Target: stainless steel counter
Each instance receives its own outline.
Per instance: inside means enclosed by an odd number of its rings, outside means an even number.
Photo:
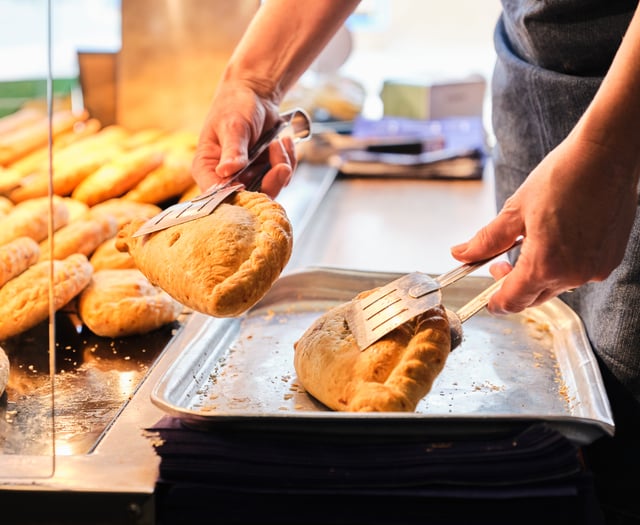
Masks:
[[[283,191],[279,199],[288,211],[294,227],[295,245],[292,258],[284,273],[304,267],[321,266],[400,272],[418,270],[439,274],[457,264],[448,253],[451,245],[465,240],[494,215],[492,175],[489,167],[483,180],[460,181],[357,179],[337,178],[331,169],[323,166],[301,165],[290,186]],[[153,441],[145,431],[166,414],[150,403],[150,392],[163,373],[190,341],[196,338],[206,340],[207,328],[212,319],[194,313],[185,323],[159,357],[130,399],[88,454],[56,456],[52,474],[33,479],[18,474],[13,478],[7,477],[8,469],[0,475],[0,507],[6,515],[21,515],[21,523],[77,523],[78,515],[87,523],[154,523],[153,500],[159,462],[153,448]],[[51,462],[51,457],[0,457],[0,465],[20,471],[20,466],[34,462]]]
[[[443,272],[459,264],[449,253],[451,246],[466,240],[495,215],[492,171],[489,165],[482,180],[442,180],[337,178],[327,193],[321,205],[301,237],[297,237],[293,255],[288,269],[310,266],[326,266],[378,271],[402,272],[417,270],[434,273]]]

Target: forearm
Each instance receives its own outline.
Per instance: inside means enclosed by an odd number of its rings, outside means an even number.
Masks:
[[[359,0],[265,0],[232,55],[224,74],[224,80],[238,80],[250,83],[259,94],[278,103],[286,92],[305,71],[359,3]]]
[[[640,177],[640,8],[638,8],[609,70],[592,102],[577,127],[577,131],[583,138],[616,154],[615,159],[619,165],[627,169],[636,186]]]

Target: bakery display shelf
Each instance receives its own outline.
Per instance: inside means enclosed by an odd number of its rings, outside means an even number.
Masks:
[[[0,396],[0,488],[15,490],[57,489],[107,492],[128,491],[134,493],[153,491],[156,475],[157,459],[149,440],[141,430],[153,424],[164,413],[149,401],[151,387],[179,352],[206,336],[200,332],[211,320],[202,314],[186,313],[175,322],[143,335],[118,338],[106,338],[95,335],[82,324],[72,303],[55,315],[55,380],[53,389],[49,372],[49,322],[44,322],[8,340],[0,342],[10,360],[10,376],[6,392]],[[287,210],[297,240],[302,238],[306,227],[336,176],[334,169],[302,163],[291,183],[278,197]]]
[[[85,328],[73,322],[74,313],[60,312],[56,315],[56,380],[52,400],[48,357],[48,322],[43,323],[13,338],[2,342],[11,364],[10,381],[0,403],[0,455],[48,455],[51,449],[51,440],[55,439],[56,453],[63,455],[87,454],[94,448],[100,437],[135,391],[165,347],[174,336],[186,317],[143,336],[110,339],[97,336]],[[55,403],[55,427],[46,421],[52,418],[52,401]]]
[[[585,444],[614,430],[612,415],[595,359],[579,319],[564,303],[557,298],[522,313],[497,317],[483,311],[465,323],[463,344],[452,352],[431,390],[413,413],[348,413],[331,411],[307,394],[297,379],[293,364],[293,344],[322,312],[353,297],[357,292],[375,287],[397,278],[400,274],[333,268],[301,268],[280,278],[264,299],[242,317],[231,319],[208,319],[202,338],[191,340],[161,376],[151,391],[152,402],[167,414],[181,419],[185,425],[205,431],[229,427],[243,430],[317,432],[392,436],[423,435],[446,437],[498,434],[539,421],[547,422],[577,444]],[[470,276],[444,290],[443,303],[450,309],[456,309],[491,283],[490,277]]]

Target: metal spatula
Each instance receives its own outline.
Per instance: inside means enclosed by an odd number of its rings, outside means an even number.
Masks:
[[[259,190],[262,179],[268,170],[270,166],[266,165],[264,169],[253,174],[249,180],[244,183],[239,182],[239,178],[252,166],[273,140],[288,135],[292,137],[294,143],[309,139],[311,135],[311,120],[304,110],[297,108],[280,115],[281,121],[275,126],[263,134],[258,141],[248,152],[248,164],[223,183],[214,185],[198,196],[190,200],[169,207],[147,221],[132,236],[140,236],[164,229],[208,215],[228,197],[235,192],[245,188],[254,191]]]
[[[476,262],[464,264],[435,278],[420,272],[414,272],[401,277],[381,287],[367,297],[351,301],[345,313],[347,323],[357,342],[362,351],[399,326],[416,316],[441,303],[441,289],[455,282],[479,268],[488,262],[518,246],[523,242],[520,237],[511,247],[491,258]]]
[[[470,318],[481,311],[487,305],[489,300],[500,288],[504,280],[504,277],[492,284],[464,305],[454,312],[448,309],[446,311],[450,323],[451,341],[451,351],[461,344],[463,337],[463,333],[462,324]]]

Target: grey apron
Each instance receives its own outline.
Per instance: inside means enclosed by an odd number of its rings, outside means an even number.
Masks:
[[[497,140],[495,163],[497,202],[499,208],[543,157],[566,136],[584,111],[595,93],[629,22],[634,2],[557,0],[553,1],[528,1],[504,0],[504,14],[496,28],[495,41],[498,58],[492,82],[493,94],[493,124]],[[562,297],[581,317],[594,350],[618,379],[640,400],[640,219],[639,215],[623,262],[606,281],[587,285]]]
[[[503,0],[503,13],[496,27],[495,38],[497,61],[492,82],[492,112],[497,145],[494,151],[497,205],[499,209],[542,158],[564,139],[588,106],[609,66],[637,4],[636,0]],[[598,441],[583,452],[595,474],[595,484],[609,524],[640,523],[640,497],[637,480],[640,469],[640,214],[638,214],[622,264],[603,282],[587,284],[561,298],[580,315],[600,365],[616,423],[616,437]],[[632,473],[632,485],[622,481],[624,471]]]

